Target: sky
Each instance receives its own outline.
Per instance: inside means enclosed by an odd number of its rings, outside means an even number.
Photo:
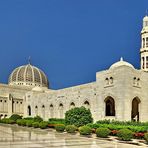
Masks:
[[[132,64],[133,64],[135,68],[140,68],[140,56],[139,52],[141,43],[140,32],[142,28],[142,20],[145,15],[148,8],[148,0],[73,0],[2,0],[0,2],[0,83],[8,83],[8,77],[15,68],[19,66],[28,64],[28,57],[31,56],[31,64],[39,68],[44,71],[48,78],[51,89],[59,89],[91,82],[96,81],[96,72],[107,69],[115,62],[119,61],[120,57]]]

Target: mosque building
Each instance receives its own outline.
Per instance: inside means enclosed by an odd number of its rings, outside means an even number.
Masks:
[[[50,118],[63,118],[66,111],[75,107],[83,106],[90,109],[93,117],[94,121],[106,119],[111,119],[123,121],[127,120],[144,121],[148,121],[148,55],[148,16],[143,17],[143,27],[141,33],[141,47],[140,51],[141,61],[141,69],[135,69],[133,65],[123,60],[123,57],[117,62],[113,64],[107,70],[96,72],[96,81],[91,83],[76,86],[63,89],[55,90],[50,89],[50,87],[48,79],[44,72],[31,64],[21,66],[13,70],[9,77],[8,84],[0,84],[0,118],[10,117],[13,114],[18,114],[24,117],[32,117],[38,115],[47,120]]]

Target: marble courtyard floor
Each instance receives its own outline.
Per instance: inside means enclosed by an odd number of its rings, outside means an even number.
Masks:
[[[78,135],[72,135],[64,133],[58,133],[51,129],[45,130],[35,129],[23,127],[19,127],[12,125],[6,125],[0,124],[0,148],[138,148],[145,147],[143,146],[138,146],[130,144],[125,144],[113,141],[109,141],[96,138],[95,137],[93,138],[82,137]]]

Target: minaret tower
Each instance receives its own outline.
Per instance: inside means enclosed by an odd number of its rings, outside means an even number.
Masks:
[[[148,72],[148,16],[146,15],[143,19],[143,27],[141,33],[141,47],[140,51],[141,59],[141,69]]]

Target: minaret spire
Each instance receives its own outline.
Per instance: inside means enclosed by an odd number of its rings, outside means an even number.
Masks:
[[[148,12],[146,9],[146,15],[143,19],[143,27],[141,33],[141,46],[140,50],[141,62],[141,69],[148,72]]]

